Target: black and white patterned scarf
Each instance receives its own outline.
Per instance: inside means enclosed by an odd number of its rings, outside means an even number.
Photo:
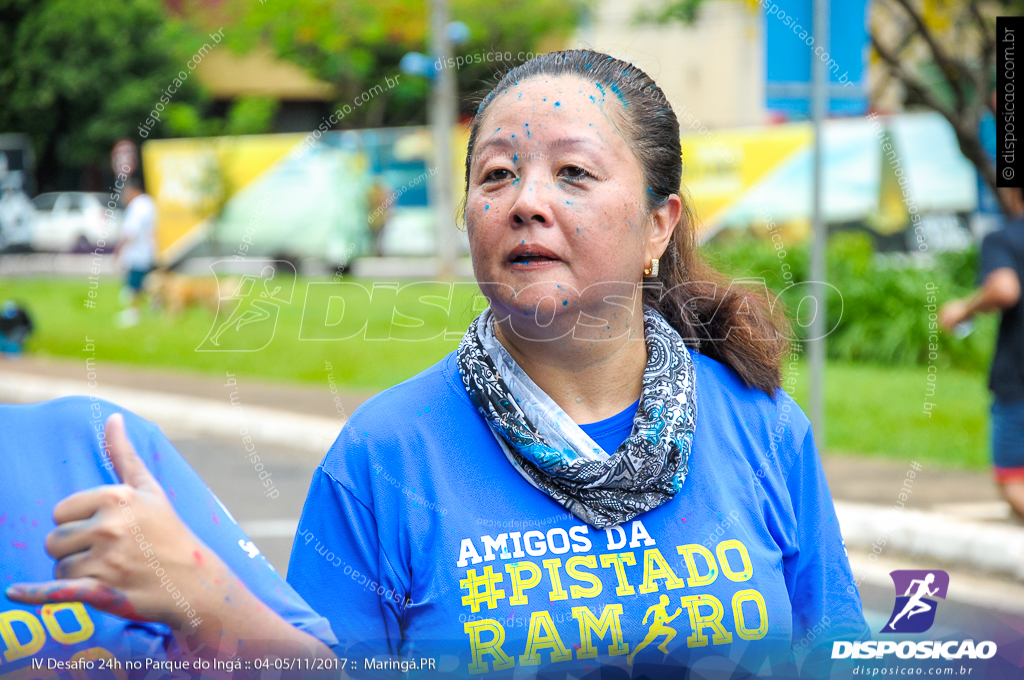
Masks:
[[[524,372],[495,337],[490,307],[472,322],[457,351],[458,367],[467,393],[485,419],[511,464],[536,488],[544,492],[582,520],[599,529],[619,525],[670,500],[678,492],[689,471],[688,460],[693,439],[696,414],[695,369],[681,337],[658,312],[644,306],[644,325],[647,359],[640,401],[631,434],[614,453],[606,453],[544,392]]]

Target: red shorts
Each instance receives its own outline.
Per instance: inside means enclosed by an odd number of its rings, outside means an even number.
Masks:
[[[993,471],[995,479],[998,483],[1002,484],[1020,482],[1024,482],[1024,467],[1003,468],[1003,467],[994,466]]]

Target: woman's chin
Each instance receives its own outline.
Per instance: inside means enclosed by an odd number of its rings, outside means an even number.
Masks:
[[[523,295],[530,299],[539,300],[546,296],[557,297],[560,301],[577,297],[578,284],[564,263],[559,261],[545,261],[537,263],[522,264],[516,263],[507,263],[491,268],[486,272],[477,272],[485,275],[476,277],[481,286],[489,285],[499,288],[511,289],[516,297]]]
[[[554,340],[566,336],[579,320],[578,306],[573,304],[554,303],[551,296],[540,295],[518,295],[514,298],[504,297],[500,300],[492,300],[492,310],[498,322],[510,324],[512,332],[525,340],[544,341]]]

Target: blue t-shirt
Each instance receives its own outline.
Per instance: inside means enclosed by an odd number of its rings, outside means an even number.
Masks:
[[[533,486],[514,469],[464,391],[453,352],[432,368],[370,399],[355,412],[314,475],[292,551],[288,579],[298,592],[332,622],[340,655],[360,658],[373,651],[409,659],[431,658],[452,676],[512,677],[519,667],[582,677],[600,664],[621,666],[631,677],[679,677],[682,666],[708,669],[740,666],[751,672],[786,664],[792,647],[813,647],[829,640],[869,636],[809,423],[797,405],[781,389],[775,400],[741,382],[734,370],[694,353],[697,396],[696,428],[685,481],[674,499],[612,530],[594,530]]]
[[[101,485],[120,483],[100,443],[106,419],[114,413],[123,412],[127,437],[163,489],[182,520],[202,542],[219,555],[255,596],[293,625],[331,645],[338,643],[326,619],[314,612],[261,555],[222,504],[155,425],[106,401],[84,397],[71,397],[25,405],[0,405],[0,453],[6,481],[0,503],[0,676],[31,666],[33,660],[58,660],[119,658],[164,660],[178,649],[170,629],[166,625],[129,621],[76,602],[36,606],[11,602],[3,592],[15,582],[41,582],[53,579],[54,560],[45,552],[45,538],[54,528],[52,513],[56,503],[75,492]],[[107,677],[108,671],[96,672],[98,677]],[[169,600],[171,607],[181,603]]]
[[[633,423],[639,404],[639,399],[621,412],[606,419],[592,423],[579,425],[581,429],[604,451],[611,454],[632,434]]]
[[[1018,299],[1017,304],[1002,310],[996,344],[989,377],[989,387],[1000,402],[1024,402],[1024,299]],[[982,242],[980,252],[980,263],[977,280],[979,287],[996,269],[1009,268],[1015,272],[1019,281],[1024,281],[1024,220],[1014,219],[1006,222],[1002,228],[986,235]]]

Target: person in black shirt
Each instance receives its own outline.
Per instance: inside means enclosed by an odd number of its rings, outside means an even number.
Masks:
[[[1001,229],[987,235],[982,242],[980,259],[979,282],[980,288],[970,296],[945,303],[940,314],[940,322],[947,331],[976,313],[1001,310],[1002,314],[989,383],[994,399],[991,411],[991,434],[994,474],[1004,497],[1019,517],[1024,518],[1024,303],[1021,298],[1021,282],[1024,278],[1024,194],[1017,188],[1000,189],[1013,211]]]

